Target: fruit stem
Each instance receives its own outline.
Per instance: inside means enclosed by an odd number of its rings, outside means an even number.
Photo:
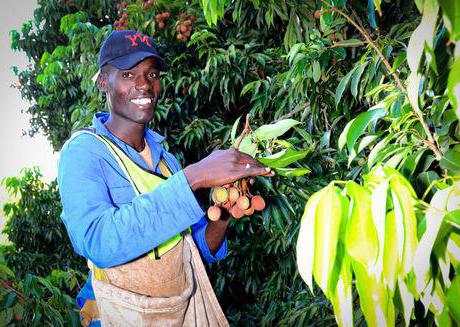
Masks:
[[[246,121],[244,129],[238,139],[236,143],[235,144],[234,148],[238,150],[243,138],[245,134],[249,134],[250,133],[250,129],[249,124],[250,114],[247,114],[246,117]]]

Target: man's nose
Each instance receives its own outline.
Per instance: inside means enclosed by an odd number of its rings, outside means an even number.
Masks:
[[[138,76],[135,81],[135,88],[138,90],[150,90],[151,86],[148,79],[145,76],[141,75],[142,76]]]

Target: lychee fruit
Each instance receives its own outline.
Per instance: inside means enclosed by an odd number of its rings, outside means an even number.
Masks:
[[[265,202],[263,198],[259,195],[255,195],[251,200],[251,208],[252,206],[255,210],[260,211],[264,209],[265,207]]]
[[[222,203],[226,202],[228,199],[228,193],[226,189],[222,187],[218,187],[214,189],[213,193],[215,202],[219,204]]]
[[[244,216],[244,212],[236,205],[232,207],[229,212],[234,218],[238,219]]]
[[[245,210],[249,208],[250,206],[250,202],[249,198],[243,195],[244,196],[240,196],[237,200],[237,205],[241,210]]]
[[[212,206],[208,208],[207,212],[208,216],[211,221],[216,221],[220,219],[221,215],[221,210],[220,208],[215,206]]]
[[[230,202],[235,203],[238,199],[240,197],[240,193],[237,188],[233,187],[230,187],[228,190],[229,198]]]

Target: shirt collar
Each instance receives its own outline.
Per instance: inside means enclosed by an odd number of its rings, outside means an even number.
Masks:
[[[149,169],[148,165],[142,158],[137,151],[127,144],[113,135],[106,127],[104,124],[110,117],[110,113],[99,112],[94,115],[93,120],[93,126],[95,129],[96,134],[105,136],[109,138],[117,144],[127,154],[138,164],[145,168],[145,169]],[[145,130],[145,138],[151,150],[152,158],[152,163],[155,168],[156,173],[158,169],[158,164],[160,160],[163,155],[163,149],[160,143],[166,138],[146,127]]]

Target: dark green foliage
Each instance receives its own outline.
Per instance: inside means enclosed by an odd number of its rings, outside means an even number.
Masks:
[[[38,277],[31,274],[26,274],[23,278],[19,278],[15,273],[8,268],[0,253],[0,322],[2,326],[80,326],[80,320],[77,306],[73,297],[75,296],[81,287],[79,284],[86,278],[80,273],[72,270],[65,272],[55,270],[47,277]]]
[[[8,220],[4,232],[11,244],[3,247],[2,251],[10,269],[12,269],[19,278],[23,278],[28,273],[40,276],[45,276],[55,269],[65,270],[72,269],[85,272],[85,260],[74,252],[64,225],[60,219],[61,207],[59,194],[55,180],[48,184],[43,182],[39,170],[35,169],[24,169],[22,177],[12,177],[4,179],[4,183],[11,197],[16,197],[18,201],[12,201],[5,204],[3,210]]]

